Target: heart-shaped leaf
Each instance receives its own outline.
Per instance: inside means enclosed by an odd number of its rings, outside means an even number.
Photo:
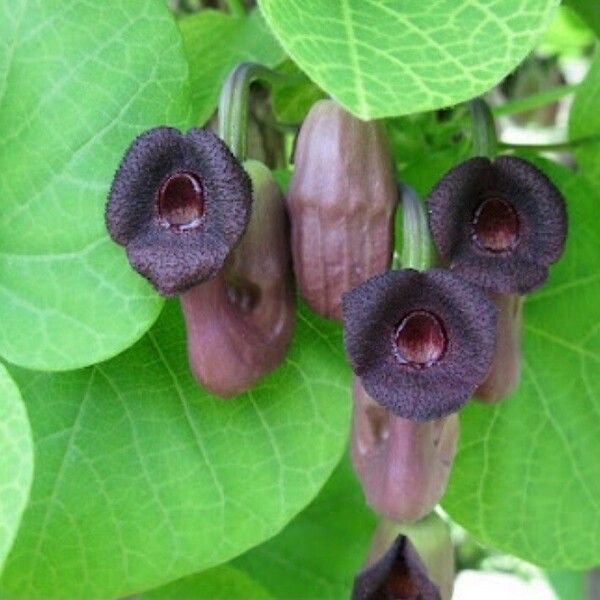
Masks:
[[[140,0],[133,7],[119,0],[88,1],[82,0],[0,0],[0,197],[2,201],[0,225],[0,353],[10,361],[29,368],[58,370],[77,368],[110,357],[132,344],[152,325],[163,304],[147,283],[130,269],[123,251],[109,240],[104,223],[104,206],[113,174],[127,145],[146,128],[162,124],[185,126],[190,112],[188,73],[180,35],[164,2]]]
[[[600,563],[600,384],[600,275],[600,232],[596,226],[599,195],[583,178],[554,163],[539,161],[540,165],[561,189],[567,199],[570,224],[566,255],[551,270],[550,280],[542,290],[531,295],[525,302],[523,374],[519,389],[514,395],[495,407],[472,403],[461,417],[461,444],[444,504],[450,515],[483,543],[547,567],[561,569],[583,569]]]
[[[189,373],[182,321],[177,301],[169,302],[154,328],[137,345],[112,360],[84,370],[62,373],[35,374],[19,369],[11,369],[28,405],[38,460],[31,500],[0,584],[2,598],[44,599],[61,598],[115,598],[156,586],[224,562],[275,534],[316,495],[343,453],[349,426],[349,369],[345,363],[340,325],[318,318],[302,308],[290,355],[281,367],[248,393],[226,402],[213,398],[200,389]]]
[[[516,66],[534,46],[540,35],[548,27],[560,0],[429,0],[339,0],[259,0],[259,4],[269,24],[290,56],[318,85],[349,110],[361,118],[370,119],[424,111],[451,105],[479,95],[497,83]]]
[[[579,145],[574,148],[577,161],[582,173],[586,177],[596,186],[600,185],[600,162],[597,158],[600,154],[600,98],[600,52],[598,52],[583,83],[577,90],[571,111],[569,124],[570,136],[573,140],[585,140],[583,144]]]
[[[29,494],[33,472],[33,446],[28,418],[19,390],[4,367],[0,363],[0,574],[7,555],[15,538]]]
[[[160,588],[138,595],[137,600],[268,600],[273,598],[267,591],[248,574],[241,570],[230,565],[226,564],[192,576],[178,580]]]

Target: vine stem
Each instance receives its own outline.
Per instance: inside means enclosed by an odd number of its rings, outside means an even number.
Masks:
[[[496,130],[493,116],[487,103],[482,98],[477,98],[469,102],[472,119],[472,128],[473,148],[475,156],[483,156],[492,159],[496,156],[498,145]]]
[[[557,101],[573,93],[579,88],[581,84],[571,84],[557,87],[519,99],[507,102],[499,106],[492,108],[493,115],[497,117],[520,113],[540,108]]]
[[[410,268],[421,271],[425,270],[432,266],[434,256],[432,243],[429,231],[427,216],[422,202],[413,188],[404,184],[400,184],[403,212],[403,244],[401,262],[402,268]]]
[[[227,7],[232,16],[237,17],[245,17],[246,13],[245,8],[243,4],[243,0],[226,0]]]
[[[233,154],[242,162],[246,159],[247,149],[247,136],[250,86],[253,82],[260,80],[272,85],[294,82],[300,78],[295,75],[290,75],[276,72],[262,65],[255,63],[241,63],[230,72],[221,90],[218,109],[218,127],[219,135],[228,146]]]

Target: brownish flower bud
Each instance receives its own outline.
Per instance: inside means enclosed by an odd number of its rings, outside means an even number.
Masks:
[[[223,397],[229,397],[245,391],[281,363],[292,338],[295,320],[293,283],[290,254],[287,238],[288,228],[284,199],[268,168],[255,161],[247,161],[244,166],[251,176],[254,192],[254,201],[249,225],[241,242],[231,255],[224,270],[212,280],[193,288],[180,297],[187,328],[189,362],[193,372],[201,384],[211,392]]]
[[[366,568],[378,562],[393,545],[399,535],[404,535],[409,539],[419,555],[427,570],[428,575],[431,580],[439,589],[442,600],[450,600],[452,596],[455,572],[454,550],[449,527],[436,513],[432,512],[424,518],[414,523],[404,523],[394,522],[387,519],[382,519],[376,529],[371,544],[366,562]]]
[[[501,400],[512,393],[519,384],[521,363],[521,341],[523,297],[517,294],[505,295],[491,293],[490,297],[498,309],[497,339],[495,352],[490,371],[486,379],[475,392],[475,398],[482,402],[489,403]]]
[[[459,420],[456,414],[437,420],[420,423],[395,416],[375,402],[363,388],[358,378],[354,378],[353,390],[354,405],[352,439],[352,461],[368,503],[374,511],[393,520],[408,522],[420,519],[431,511],[444,494],[457,446],[459,431]]]
[[[359,573],[355,579],[351,599],[356,600],[441,600],[439,589],[430,579],[426,567],[408,538],[400,534],[386,553],[376,562]]]
[[[341,294],[372,276],[386,270],[391,262],[393,239],[393,215],[397,201],[397,191],[394,179],[392,159],[382,127],[379,123],[361,121],[344,110],[332,100],[321,100],[314,105],[303,124],[296,143],[295,154],[295,169],[288,193],[288,203],[291,225],[292,253],[295,273],[300,293],[315,312],[333,319],[341,319]]]

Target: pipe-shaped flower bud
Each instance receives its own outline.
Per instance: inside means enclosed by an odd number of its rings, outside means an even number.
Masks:
[[[193,372],[201,384],[213,393],[226,398],[243,392],[280,364],[284,357],[292,337],[295,323],[294,292],[290,254],[287,238],[288,226],[283,197],[268,168],[255,161],[247,161],[244,166],[251,176],[254,192],[252,216],[244,237],[231,255],[224,270],[212,280],[191,289],[180,297],[187,328],[189,362]]]
[[[291,224],[291,238],[294,269],[300,293],[315,312],[333,319],[341,319],[341,298],[343,293],[372,276],[386,270],[391,262],[393,239],[393,215],[397,201],[397,191],[394,179],[392,159],[381,123],[360,121],[331,100],[321,100],[312,107],[301,128],[296,144],[294,156],[295,168],[287,199]]]
[[[411,522],[422,518],[432,510],[444,494],[457,446],[459,431],[459,421],[456,413],[441,419],[421,423],[395,416],[375,402],[365,391],[356,377],[353,388],[354,405],[352,439],[352,462],[362,486],[368,504],[377,513],[396,521]]]

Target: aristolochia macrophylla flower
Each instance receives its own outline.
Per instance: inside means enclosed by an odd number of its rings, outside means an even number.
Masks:
[[[244,392],[283,361],[292,337],[295,323],[294,290],[288,235],[288,224],[283,197],[267,166],[255,161],[243,163],[253,182],[254,200],[251,218],[242,240],[232,252],[222,271],[209,281],[194,287],[181,295],[181,303],[186,323],[189,361],[193,374],[206,390],[225,398]]]
[[[381,122],[363,121],[353,116],[332,100],[321,100],[313,105],[300,130],[295,147],[295,168],[287,196],[291,228],[291,243],[295,274],[299,292],[315,312],[330,319],[341,320],[341,295],[369,277],[387,270],[391,262],[393,242],[393,219],[397,203],[397,191],[393,170],[393,159]]]
[[[414,547],[406,536],[400,535],[385,554],[378,561],[362,571],[356,576],[352,593],[352,600],[440,600],[441,596],[438,588],[429,578],[426,568]]]
[[[419,421],[440,418],[458,410],[469,398],[488,373],[495,349],[497,309],[480,288],[445,270],[433,269],[424,272],[404,269],[375,276],[343,296],[345,345],[352,367],[368,394],[377,402],[398,416]]]
[[[377,513],[395,521],[412,522],[422,518],[430,512],[440,500],[445,492],[458,441],[459,427],[458,415],[452,414],[442,419],[418,422],[393,415],[370,398],[356,377],[353,388],[354,405],[352,439],[352,462],[363,489],[368,504]]]
[[[441,180],[428,197],[430,227],[438,252],[454,271],[470,281],[497,293],[525,293],[541,285],[547,278],[549,265],[557,261],[564,250],[567,226],[565,202],[559,191],[541,171],[527,161],[512,156],[502,156],[492,161],[482,157],[473,158],[451,169]]]
[[[237,244],[248,223],[252,198],[250,179],[223,142],[213,133],[204,129],[192,129],[185,134],[168,127],[158,127],[141,134],[128,149],[114,178],[106,210],[106,223],[112,238],[126,248],[128,258],[133,268],[149,280],[162,296],[176,295],[214,276],[221,268],[233,247]]]

